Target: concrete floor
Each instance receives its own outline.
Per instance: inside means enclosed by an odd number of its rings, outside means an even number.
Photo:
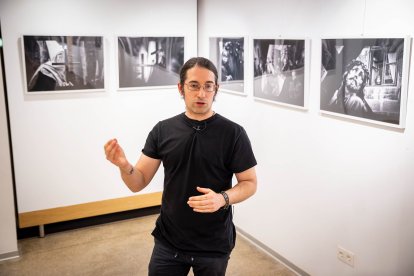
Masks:
[[[85,228],[50,234],[43,238],[31,238],[19,240],[20,258],[0,262],[0,276],[27,275],[56,275],[60,276],[69,275],[147,275],[147,268],[153,246],[153,238],[150,234],[154,227],[157,214],[148,216]],[[235,249],[232,253],[226,275],[269,275],[292,276],[296,274],[277,261],[261,251],[244,238],[238,235]],[[189,275],[193,275],[191,271]]]

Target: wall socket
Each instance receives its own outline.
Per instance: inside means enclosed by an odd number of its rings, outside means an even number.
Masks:
[[[338,259],[347,264],[351,266],[352,267],[354,267],[354,253],[339,246],[337,248],[337,255]]]

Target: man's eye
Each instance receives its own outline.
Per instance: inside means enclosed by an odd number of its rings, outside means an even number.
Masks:
[[[210,83],[204,85],[205,87],[205,89],[210,90],[213,88],[213,84],[208,84]]]
[[[194,89],[198,89],[199,87],[199,85],[197,84],[190,84],[190,87]]]

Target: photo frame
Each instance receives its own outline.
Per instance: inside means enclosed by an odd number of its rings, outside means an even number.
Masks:
[[[180,69],[184,63],[184,37],[149,37],[127,36],[117,36],[117,43],[118,67],[118,84],[119,90],[129,90],[144,89],[164,87],[175,87],[179,81],[179,73]]]
[[[51,93],[101,91],[105,90],[104,57],[104,40],[102,36],[51,36],[23,35],[22,40],[23,58],[25,93],[30,94],[40,94]]]
[[[307,109],[308,102],[309,64],[309,39],[285,39],[281,38],[275,39],[271,39],[253,38],[253,88],[254,98],[258,100],[274,103],[285,106],[301,109]]]
[[[218,81],[220,85],[220,91],[234,93],[236,94],[245,95],[245,57],[246,41],[245,37],[209,37],[209,54],[210,58],[216,66],[218,70]]]
[[[407,37],[395,37],[391,38],[355,38],[321,39],[321,68],[320,91],[320,111],[323,113],[399,128],[405,127],[408,76],[411,38]]]

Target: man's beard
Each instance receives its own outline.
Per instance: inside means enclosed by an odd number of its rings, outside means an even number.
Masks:
[[[351,78],[352,79],[346,79],[345,83],[346,87],[347,88],[349,92],[354,92],[356,93],[360,91],[362,87],[362,84],[358,83],[357,82],[355,79]]]

